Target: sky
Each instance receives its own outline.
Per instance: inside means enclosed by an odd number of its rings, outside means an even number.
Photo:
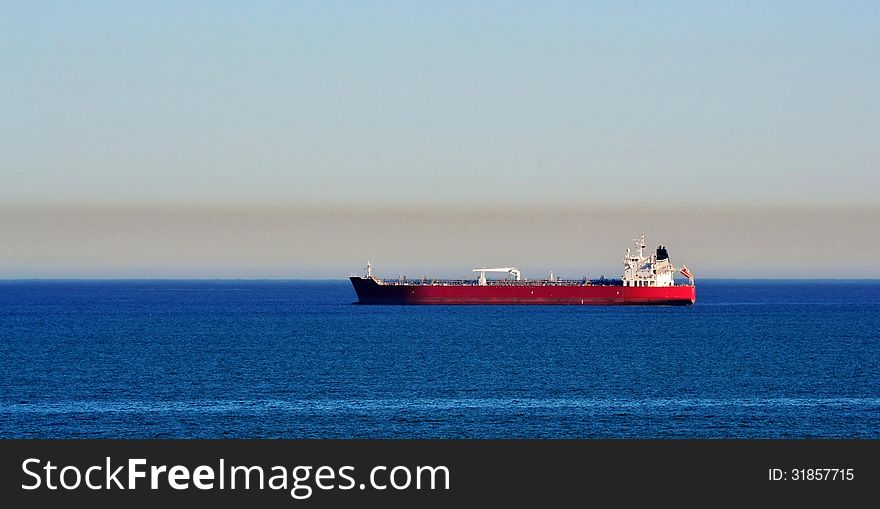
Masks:
[[[715,277],[880,277],[876,264],[880,170],[880,3],[871,2],[105,2],[15,2],[4,6],[0,22],[0,234],[0,277],[332,277],[359,269],[367,257],[390,272],[428,270],[457,275],[475,265],[518,263],[534,270],[617,271],[624,247],[640,232],[686,255],[693,271]],[[727,240],[737,241],[743,255],[733,260],[725,253]]]

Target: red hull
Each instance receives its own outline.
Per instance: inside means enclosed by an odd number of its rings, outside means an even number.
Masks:
[[[590,305],[692,305],[695,301],[695,287],[691,285],[681,285],[666,287],[625,287],[621,285],[598,286],[580,285],[492,285],[488,286],[466,285],[381,285],[372,279],[359,277],[350,277],[360,304],[475,304]]]

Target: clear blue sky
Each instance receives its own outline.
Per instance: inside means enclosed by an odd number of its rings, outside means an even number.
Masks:
[[[0,25],[0,205],[304,205],[493,203],[499,205],[618,204],[630,199],[644,206],[664,206],[672,195],[696,205],[876,205],[880,170],[880,2],[259,2],[66,1],[6,3]]]

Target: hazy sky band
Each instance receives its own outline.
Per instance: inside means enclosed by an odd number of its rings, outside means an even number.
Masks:
[[[492,265],[520,267],[528,278],[544,277],[552,270],[565,277],[620,276],[624,252],[638,234],[645,231],[650,249],[661,243],[668,246],[672,263],[688,265],[698,277],[779,278],[880,278],[876,255],[880,247],[875,225],[880,224],[880,209],[664,209],[470,208],[403,208],[101,209],[0,208],[0,278],[60,277],[185,278],[346,278],[351,272],[360,273],[367,260],[373,261],[377,275],[395,278],[400,274],[415,277],[471,277],[471,267]]]
[[[10,205],[128,205],[153,206],[220,205],[429,205],[472,204],[556,206],[811,205],[870,206],[877,202],[880,101],[880,3],[871,2],[109,2],[12,2],[0,18],[0,203]]]

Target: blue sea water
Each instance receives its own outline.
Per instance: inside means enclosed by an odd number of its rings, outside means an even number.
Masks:
[[[0,281],[0,437],[349,438],[562,438],[825,437],[880,438],[880,281],[702,281],[693,307],[397,306],[358,306],[348,281],[173,281]]]

